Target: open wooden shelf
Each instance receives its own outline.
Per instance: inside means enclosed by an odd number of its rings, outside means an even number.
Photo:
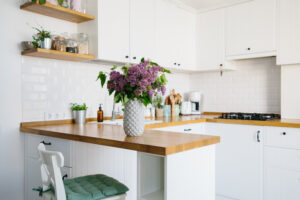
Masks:
[[[76,11],[66,8],[48,3],[42,4],[42,5],[38,3],[38,0],[35,4],[35,2],[28,2],[20,6],[20,9],[40,14],[60,19],[72,22],[79,23],[95,19],[95,17],[91,15],[86,14]]]
[[[65,52],[62,52],[54,50],[50,50],[38,48],[37,49],[33,49],[22,51],[21,55],[22,54],[24,56],[29,56],[43,58],[54,59],[61,60],[74,61],[78,62],[83,61],[94,60],[95,58],[93,55],[81,54]]]

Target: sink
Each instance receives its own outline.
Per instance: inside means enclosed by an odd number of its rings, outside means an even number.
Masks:
[[[122,126],[123,124],[123,119],[117,119],[113,121],[111,120],[105,120],[102,122],[101,123],[97,122],[89,122],[92,123],[106,124],[113,125],[118,125]],[[148,119],[145,120],[145,125],[152,124],[162,123],[163,121]]]

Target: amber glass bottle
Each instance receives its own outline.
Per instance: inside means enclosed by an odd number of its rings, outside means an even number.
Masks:
[[[97,121],[99,122],[103,122],[103,115],[102,104],[100,104],[99,109],[97,113]]]

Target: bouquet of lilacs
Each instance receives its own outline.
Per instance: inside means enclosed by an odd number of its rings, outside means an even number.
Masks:
[[[160,66],[156,63],[146,60],[142,59],[140,63],[136,65],[124,65],[118,72],[118,67],[114,66],[111,70],[112,70],[109,75],[109,79],[107,82],[107,88],[109,92],[109,95],[114,94],[114,101],[117,103],[121,102],[124,106],[130,100],[134,100],[136,99],[142,102],[146,107],[148,104],[152,104],[152,100],[153,96],[159,93],[165,94],[167,81],[165,73],[171,73],[170,71]],[[107,74],[101,71],[98,76],[97,80],[101,80],[101,84],[102,88],[105,84],[107,79]]]

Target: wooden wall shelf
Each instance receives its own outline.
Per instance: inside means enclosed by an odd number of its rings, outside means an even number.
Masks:
[[[33,49],[22,51],[21,55],[22,54],[24,56],[29,56],[43,58],[54,59],[59,60],[63,60],[79,62],[83,61],[94,60],[95,58],[93,55],[81,54],[65,52],[62,52],[54,50],[50,50],[38,48],[37,49]]]
[[[20,9],[40,14],[60,19],[76,23],[79,23],[91,20],[94,20],[95,18],[94,16],[75,11],[70,9],[48,3],[42,4],[42,5],[38,3],[38,0],[35,4],[35,2],[28,2],[20,6]]]

